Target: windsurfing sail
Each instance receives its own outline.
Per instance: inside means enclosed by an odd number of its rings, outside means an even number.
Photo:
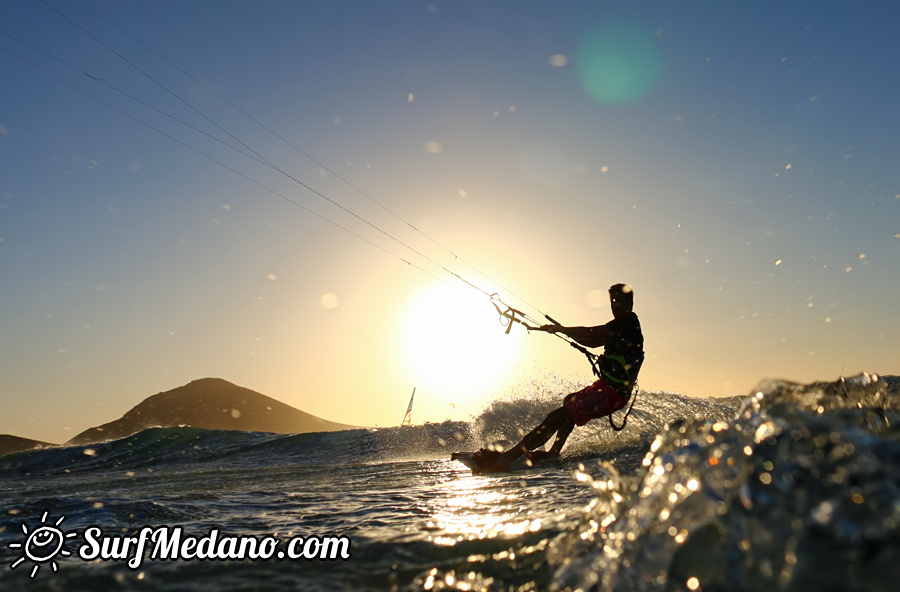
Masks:
[[[416,388],[414,387],[408,406],[406,413],[401,423],[401,426],[407,426],[411,425],[411,414],[413,406],[413,402]]]

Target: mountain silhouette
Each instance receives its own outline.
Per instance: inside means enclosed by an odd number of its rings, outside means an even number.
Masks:
[[[54,444],[43,442],[6,434],[0,434],[0,455],[8,454],[43,447],[54,446]]]
[[[267,396],[217,378],[203,378],[174,389],[151,396],[130,410],[119,419],[84,431],[68,441],[66,445],[81,445],[123,438],[148,428],[185,426],[208,429],[252,431],[282,433],[296,433],[338,431],[357,427],[325,420],[299,410]]]

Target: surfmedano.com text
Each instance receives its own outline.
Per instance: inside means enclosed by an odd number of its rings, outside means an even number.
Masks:
[[[83,536],[85,543],[78,548],[78,557],[85,561],[100,560],[126,561],[129,568],[135,570],[141,567],[148,550],[150,560],[271,560],[348,560],[350,556],[350,537],[296,537],[284,540],[274,536],[259,537],[220,535],[219,529],[211,529],[207,534],[200,537],[185,535],[181,527],[143,527],[135,536],[105,535],[100,527],[92,526],[84,530]]]

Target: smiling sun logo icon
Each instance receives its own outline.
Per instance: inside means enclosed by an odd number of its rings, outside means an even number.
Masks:
[[[22,549],[23,554],[11,564],[9,568],[14,569],[24,562],[30,560],[33,565],[30,577],[34,578],[43,564],[49,564],[54,572],[59,571],[55,559],[58,555],[67,556],[72,554],[64,548],[66,539],[77,536],[77,532],[65,533],[59,528],[66,516],[62,516],[53,524],[46,524],[49,512],[44,511],[41,521],[41,525],[31,532],[23,522],[22,530],[25,537],[24,541],[8,544],[10,549]]]

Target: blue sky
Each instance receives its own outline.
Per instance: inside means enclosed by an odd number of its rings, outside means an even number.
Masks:
[[[592,325],[610,319],[604,290],[619,280],[633,285],[648,345],[640,386],[706,396],[745,394],[761,379],[817,380],[861,372],[897,373],[900,256],[900,117],[895,106],[900,77],[893,61],[900,51],[889,2],[691,3],[653,2],[61,2],[4,2],[0,10],[0,278],[0,431],[57,442],[120,415],[147,396],[205,376],[219,376],[330,420],[360,425],[395,425],[403,417],[409,392],[417,386],[417,422],[466,413],[536,380],[588,381],[591,373],[578,353],[552,337],[518,330],[505,336],[485,295],[456,279],[454,273],[536,317],[546,313],[569,325]]]

